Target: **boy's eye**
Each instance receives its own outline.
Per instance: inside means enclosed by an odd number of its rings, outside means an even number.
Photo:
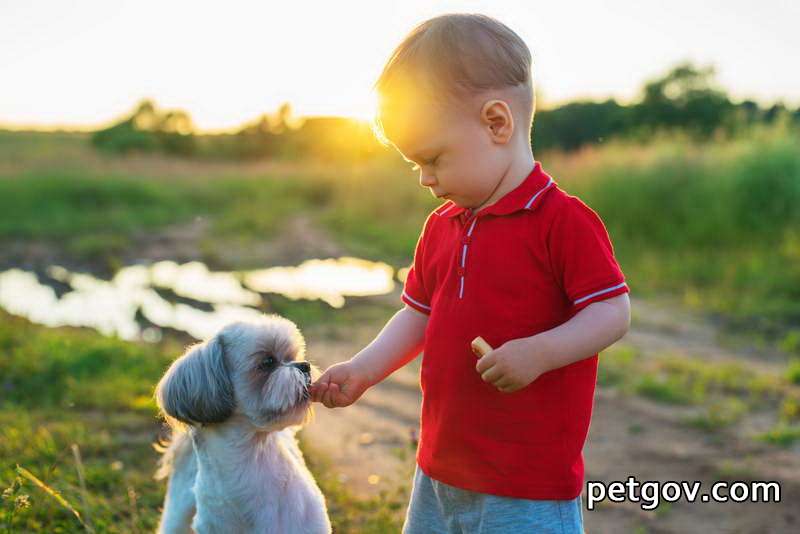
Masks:
[[[439,158],[439,156],[438,156],[433,159],[434,160],[424,162],[422,163],[432,166],[436,164]],[[416,171],[420,170],[420,169],[419,165],[414,164],[412,168],[412,171]]]

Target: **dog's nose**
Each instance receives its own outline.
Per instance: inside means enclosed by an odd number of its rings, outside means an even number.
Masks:
[[[297,362],[293,364],[296,367],[304,373],[306,374],[310,374],[310,365],[308,362],[302,361],[304,362]]]

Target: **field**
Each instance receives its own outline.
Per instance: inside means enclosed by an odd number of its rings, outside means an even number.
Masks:
[[[586,452],[589,480],[624,480],[629,473],[642,480],[779,480],[783,502],[771,504],[665,504],[653,511],[610,503],[584,515],[588,532],[683,532],[701,525],[745,531],[785,532],[800,519],[792,504],[800,495],[800,156],[798,132],[775,126],[702,145],[674,135],[639,144],[611,142],[570,153],[535,153],[563,189],[582,198],[604,218],[633,295],[633,324],[629,335],[601,355],[598,395]],[[42,274],[52,264],[107,280],[123,266],[160,260],[201,261],[214,271],[240,271],[330,257],[351,256],[385,262],[397,270],[409,264],[420,226],[436,200],[420,189],[414,174],[391,154],[360,163],[331,165],[312,161],[232,163],[203,162],[153,155],[110,156],[94,153],[83,134],[0,133],[0,272],[14,267]],[[158,343],[127,342],[75,327],[47,328],[0,311],[0,528],[10,532],[146,532],[156,525],[164,487],[152,479],[158,455],[152,446],[163,432],[152,398],[152,389],[167,364],[192,340],[184,333],[168,330]],[[318,405],[316,420],[300,434],[305,456],[326,497],[336,532],[399,532],[409,495],[419,403],[417,360],[371,390],[351,409],[330,411]],[[309,358],[322,368],[349,357],[371,340],[400,304],[398,287],[388,295],[349,298],[339,310],[324,303],[266,295],[260,309],[294,319],[309,342]]]

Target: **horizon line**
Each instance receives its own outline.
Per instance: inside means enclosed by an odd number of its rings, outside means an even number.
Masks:
[[[107,128],[130,116],[132,112],[117,115],[116,118],[92,124],[80,123],[19,123],[7,122],[0,118],[0,131],[52,133],[90,133]],[[611,95],[604,97],[590,96],[584,97],[575,97],[548,103],[546,107],[541,108],[537,105],[535,112],[550,111],[572,103],[584,103],[588,102],[599,103],[615,100],[621,105],[626,106],[633,105],[636,99],[622,98]],[[767,101],[763,99],[747,97],[741,98],[732,98],[728,95],[733,104],[740,104],[746,101],[753,101],[763,108],[769,108],[776,105],[781,105],[791,110],[795,105],[800,112],[800,97],[790,98],[780,98]],[[206,128],[196,127],[191,133],[198,135],[220,135],[236,133],[262,116],[271,113],[266,111],[257,114],[251,119],[237,126],[216,128]],[[293,115],[294,119],[302,121],[311,119],[332,118],[347,119],[367,124],[371,121],[363,116],[331,113],[333,114],[319,114]],[[191,117],[191,112],[179,107],[175,108],[169,107],[162,110],[169,111],[177,110],[184,111]],[[148,99],[158,106],[157,100],[149,97],[137,99],[137,103]]]

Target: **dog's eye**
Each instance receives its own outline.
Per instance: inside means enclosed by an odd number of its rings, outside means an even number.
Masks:
[[[258,366],[259,369],[264,370],[268,370],[272,368],[276,363],[276,359],[272,356],[268,354],[261,362]]]

